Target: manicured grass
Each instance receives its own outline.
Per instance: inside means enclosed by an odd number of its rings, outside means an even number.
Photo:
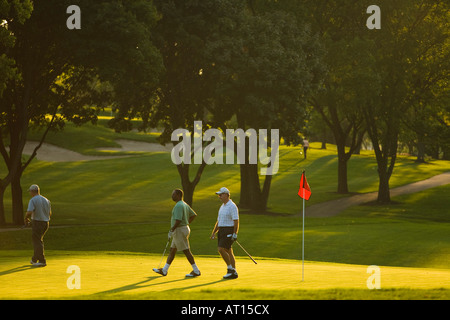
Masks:
[[[170,195],[173,188],[179,187],[179,177],[167,154],[159,153],[122,159],[81,162],[57,163],[34,161],[24,175],[22,181],[23,186],[39,182],[43,194],[51,200],[54,214],[51,223],[52,227],[46,237],[48,248],[62,250],[115,250],[158,253],[164,245],[173,205]],[[445,209],[449,185],[415,194],[394,198],[394,204],[387,206],[360,206],[349,209],[338,216],[327,218],[307,218],[306,223],[306,258],[312,260],[346,263],[428,267],[448,267],[450,241],[449,218]],[[257,256],[297,259],[301,258],[301,219],[292,215],[301,211],[301,200],[297,195],[300,166],[296,162],[298,148],[282,147],[279,176],[274,177],[269,204],[272,212],[290,213],[290,215],[256,215],[241,213],[240,240]],[[202,179],[195,192],[194,207],[199,216],[192,225],[191,239],[194,253],[210,255],[216,254],[216,247],[208,239],[216,219],[220,202],[213,193],[224,184],[232,190],[232,198],[239,203],[239,169],[237,165],[214,165],[206,168]],[[332,181],[336,159],[331,150],[313,149],[308,160],[301,162],[310,167],[308,179],[314,193],[306,208],[314,203],[313,199],[327,200],[335,198],[334,185],[325,181]],[[444,161],[422,165],[401,163],[404,159],[399,162],[398,174],[405,174],[406,178],[396,180],[406,183],[447,168]],[[0,249],[26,249],[30,247],[29,234],[25,231],[0,233]],[[377,179],[365,173],[365,167],[372,166],[373,158],[366,155],[351,158],[352,166],[360,169],[349,172],[349,180],[360,185],[365,178],[366,184]],[[420,175],[406,174],[416,166],[424,172]],[[55,228],[59,225],[78,225],[72,228]],[[28,200],[25,192],[24,203]],[[11,209],[7,201],[6,209]]]
[[[393,198],[393,204],[384,206],[368,205],[352,207],[333,218],[306,218],[305,253],[308,266],[315,266],[308,271],[308,282],[300,287],[269,279],[275,287],[263,286],[252,274],[257,266],[295,270],[295,278],[299,277],[299,260],[301,256],[301,217],[301,199],[296,195],[301,172],[305,168],[313,193],[306,206],[346,196],[336,194],[337,178],[337,159],[335,147],[329,145],[327,150],[318,149],[319,144],[313,143],[306,161],[300,154],[300,148],[282,146],[280,150],[280,171],[273,178],[268,206],[271,215],[241,213],[239,240],[260,262],[256,267],[239,248],[234,248],[242,268],[241,285],[230,291],[221,289],[219,280],[224,270],[217,253],[217,243],[208,239],[216,219],[220,202],[214,194],[222,185],[231,189],[233,201],[239,203],[240,178],[238,165],[213,165],[206,168],[194,196],[194,207],[199,217],[192,223],[191,244],[193,253],[209,270],[198,284],[192,285],[181,279],[189,267],[182,255],[177,256],[174,280],[153,278],[150,269],[158,263],[165,245],[173,202],[170,197],[172,190],[180,185],[180,179],[168,153],[143,154],[127,158],[95,161],[59,163],[34,160],[23,175],[22,186],[39,183],[43,194],[52,201],[53,215],[50,229],[45,238],[50,265],[42,269],[30,269],[26,264],[31,254],[30,229],[0,232],[0,281],[11,281],[7,288],[17,287],[26,290],[23,280],[38,274],[43,278],[50,272],[48,291],[40,294],[32,292],[32,298],[135,299],[170,299],[173,292],[179,293],[181,299],[226,299],[229,292],[236,299],[426,299],[449,299],[449,289],[447,284],[450,256],[450,218],[447,211],[450,185]],[[123,137],[100,127],[89,126],[69,129],[51,143],[87,154],[96,153],[95,148],[113,146],[114,140]],[[413,158],[399,157],[390,184],[394,187],[425,179],[450,170],[450,161],[433,161],[423,164],[416,164]],[[364,152],[349,161],[349,186],[351,192],[374,192],[379,187],[375,161],[372,153]],[[64,287],[67,276],[65,270],[68,265],[77,263],[94,272],[95,284],[88,292],[75,292]],[[370,291],[365,287],[366,269],[369,265],[383,266],[382,290]],[[0,297],[25,298],[23,291],[4,291],[2,286]],[[129,138],[151,141],[153,135],[130,133]],[[5,195],[7,213],[11,211],[10,194],[8,189]],[[350,270],[357,270],[359,279],[356,286]],[[24,203],[28,203],[28,195],[24,192]],[[392,281],[385,275],[396,274]],[[0,163],[0,171],[4,172],[4,164]],[[342,270],[350,271],[346,277]]]
[[[172,189],[181,186],[179,174],[171,161],[169,153],[155,153],[119,159],[64,163],[33,161],[22,176],[22,185],[27,186],[33,183],[40,184],[43,194],[52,201],[55,214],[53,224],[82,224],[101,223],[163,221],[170,212],[172,204],[170,197]],[[337,158],[330,146],[328,150],[312,149],[308,160],[299,159],[299,148],[281,146],[280,155],[280,171],[273,178],[268,205],[268,211],[285,214],[298,214],[301,210],[301,202],[297,194],[301,170],[306,168],[308,180],[313,192],[308,205],[347,196],[336,193],[337,179]],[[222,186],[226,186],[231,190],[233,199],[239,204],[240,176],[238,165],[211,165],[205,169],[194,195],[194,208],[203,215],[216,215],[217,199],[213,193]],[[417,181],[450,170],[450,161],[436,161],[425,164],[416,164],[409,158],[400,158],[392,179],[392,186],[398,186]],[[350,190],[354,192],[372,192],[377,190],[378,183],[373,156],[362,155],[352,157],[349,163],[349,180]],[[6,211],[10,211],[10,192],[8,188],[5,194]],[[28,203],[28,194],[24,192],[24,203]],[[195,173],[194,164],[191,169],[191,178]],[[7,222],[12,217],[7,215]],[[0,164],[0,168],[4,168],[4,164]]]
[[[450,190],[450,185],[423,191],[428,195],[420,198],[416,195],[402,196],[394,206],[395,210],[389,209],[393,206],[361,206],[352,208],[335,217],[327,218],[307,218],[305,229],[305,255],[308,260],[355,264],[418,267],[449,268],[450,252],[450,226],[447,214],[444,210],[436,209],[436,213],[427,216],[422,214],[430,203],[441,203]],[[169,212],[159,220],[150,219],[145,223],[121,223],[98,225],[83,225],[59,228],[54,225],[46,236],[46,244],[49,249],[81,251],[115,250],[122,251],[160,253],[164,247],[169,226]],[[249,252],[258,256],[294,259],[301,259],[301,217],[281,216],[247,215],[242,214],[239,239]],[[194,254],[213,255],[217,254],[215,241],[208,240],[216,218],[216,212],[211,212],[199,213],[199,217],[191,225],[191,246]],[[31,247],[29,230],[0,232],[0,249],[27,249]],[[236,254],[244,257],[244,252],[237,249]],[[422,202],[423,197],[429,199]]]
[[[450,286],[441,280],[450,277],[450,270],[388,267],[380,266],[381,290],[368,290],[367,285],[367,266],[316,262],[306,261],[305,266],[305,281],[301,282],[301,265],[299,261],[280,259],[263,259],[256,257],[259,263],[256,265],[248,259],[238,258],[237,263],[239,279],[226,281],[222,279],[225,269],[223,262],[219,257],[196,256],[196,262],[203,274],[199,277],[194,279],[185,279],[184,275],[190,271],[190,267],[184,256],[180,255],[174,260],[167,276],[162,277],[152,272],[151,268],[156,267],[160,259],[158,255],[135,254],[119,252],[74,253],[70,252],[48,251],[48,267],[40,268],[33,268],[29,265],[27,252],[21,251],[0,252],[0,277],[2,284],[0,299],[149,299],[224,299],[232,297],[237,300],[254,299],[382,299],[387,297],[405,299],[445,299],[449,297]],[[74,265],[80,268],[80,289],[69,289],[66,282],[73,273],[67,273],[67,268]],[[276,277],[266,276],[276,273]]]

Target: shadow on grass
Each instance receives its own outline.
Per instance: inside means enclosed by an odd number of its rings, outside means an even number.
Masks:
[[[186,278],[173,280],[163,282],[151,283],[151,281],[157,279],[161,278],[161,276],[151,276],[139,282],[131,284],[117,288],[99,292],[93,294],[92,297],[110,294],[114,294],[148,287],[173,283],[178,282],[189,281],[193,279]],[[206,286],[221,282],[226,280],[221,279],[213,282],[197,284],[192,286],[184,287],[183,290],[190,289],[198,287]],[[172,288],[174,289],[163,290],[165,291],[180,290],[180,288]]]
[[[32,269],[36,269],[36,267],[34,267],[31,265],[24,265],[22,266],[16,267],[8,270],[0,271],[0,276],[6,275],[10,274],[27,270]]]

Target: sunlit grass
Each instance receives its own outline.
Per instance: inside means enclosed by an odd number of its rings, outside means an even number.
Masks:
[[[254,264],[247,258],[238,258],[236,263],[240,277],[232,283],[223,280],[223,261],[217,256],[196,256],[196,262],[203,274],[199,277],[194,279],[185,279],[184,275],[190,271],[190,266],[183,255],[177,255],[166,277],[162,277],[152,272],[151,268],[156,267],[160,259],[159,255],[140,254],[123,252],[84,252],[48,251],[48,265],[44,268],[31,268],[28,262],[28,253],[23,251],[0,252],[0,276],[2,280],[0,299],[157,299],[173,299],[176,291],[176,299],[228,299],[231,294],[234,300],[255,299],[298,299],[312,293],[307,299],[388,299],[405,298],[424,299],[428,298],[445,299],[449,297],[450,285],[442,281],[450,276],[450,270],[438,269],[404,268],[380,266],[380,290],[369,290],[367,286],[367,265],[343,264],[309,261],[305,262],[305,281],[301,281],[301,262],[293,260],[256,258],[259,264]],[[66,283],[70,275],[66,271],[71,264],[80,268],[80,289],[69,289]],[[45,282],[45,290],[41,289]]]

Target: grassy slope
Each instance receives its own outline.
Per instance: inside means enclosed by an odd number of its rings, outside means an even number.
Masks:
[[[133,132],[117,133],[113,130],[108,128],[107,125],[108,117],[100,117],[97,126],[89,123],[82,126],[78,126],[67,122],[62,132],[56,132],[52,131],[48,133],[45,142],[87,155],[104,155],[108,152],[95,150],[96,148],[119,147],[119,145],[114,141],[117,139],[128,139],[147,142],[156,143],[159,134],[155,133]],[[40,130],[30,130],[28,137],[29,140],[40,141],[43,132]]]
[[[60,250],[75,255],[98,251],[152,252],[160,255],[165,243],[172,203],[170,199],[171,190],[179,185],[179,178],[168,154],[141,155],[131,158],[88,162],[52,163],[33,161],[23,176],[23,186],[39,182],[45,195],[52,200],[54,215],[51,229],[46,237],[47,250]],[[306,219],[306,260],[351,264],[448,269],[450,260],[449,217],[444,209],[448,204],[449,185],[412,195],[397,197],[394,206],[360,206],[351,208],[337,217]],[[307,160],[302,160],[298,148],[281,147],[280,173],[274,176],[269,203],[270,211],[287,214],[270,216],[241,214],[240,241],[254,256],[299,259],[301,242],[300,219],[291,215],[300,212],[301,203],[296,194],[301,170],[306,168],[313,195],[307,205],[340,197],[335,193],[337,162],[335,151],[314,149],[314,145]],[[195,255],[217,255],[215,243],[207,239],[216,218],[219,204],[213,192],[222,185],[229,186],[235,201],[239,201],[239,169],[237,165],[208,166],[195,193],[194,206],[200,217],[192,225],[191,245]],[[391,180],[392,187],[420,180],[450,170],[449,161],[433,161],[426,164],[415,164],[411,158],[400,157]],[[349,165],[349,185],[352,192],[368,192],[377,190],[376,165],[372,155],[352,156]],[[0,248],[3,256],[13,254],[18,250],[30,250],[31,245],[28,231],[0,232]],[[337,294],[360,296],[356,288],[338,292],[331,291],[324,295],[331,298]],[[85,147],[81,141],[74,150],[88,154],[93,147]],[[287,290],[296,297],[304,295],[291,288]],[[71,228],[57,228],[56,225],[81,225]],[[3,259],[0,265],[3,271],[9,267]],[[426,291],[429,296],[437,295],[442,297],[442,293]],[[250,290],[245,296],[250,297],[254,292]],[[99,141],[107,139],[100,134]]]

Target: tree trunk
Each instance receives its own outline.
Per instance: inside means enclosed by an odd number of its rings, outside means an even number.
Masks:
[[[389,177],[388,173],[384,170],[379,170],[378,175],[379,173],[379,182],[378,195],[377,202],[382,203],[390,203],[391,199],[390,198]]]
[[[250,190],[250,209],[254,211],[261,211],[259,210],[265,211],[265,208],[263,208],[263,204],[261,191],[258,172],[258,165],[256,164],[248,164],[247,168],[248,168],[249,172]]]
[[[184,183],[182,182],[184,197],[184,201],[192,207],[193,203],[193,196],[195,187],[193,187],[191,183]]]
[[[418,143],[417,144],[418,152],[416,162],[423,163],[425,162],[425,144],[421,138],[419,137]]]
[[[258,171],[258,164],[250,164],[249,162],[250,142],[248,137],[245,137],[245,145],[244,164],[240,164],[241,185],[239,207],[242,209],[250,209],[251,211],[262,212],[266,211],[272,177],[271,175],[266,175],[264,182],[263,189],[261,190]],[[239,115],[237,115],[237,120],[239,128],[245,128],[245,123]],[[271,137],[267,136],[267,141],[271,141]],[[235,153],[237,153],[236,143],[235,145]]]
[[[245,164],[241,164],[240,167],[241,186],[240,187],[240,196],[239,207],[242,209],[250,209],[251,207],[251,202],[250,185],[249,170],[247,169]]]
[[[446,146],[442,146],[443,152],[442,160],[450,160],[450,149],[449,147],[445,145]]]
[[[338,182],[337,193],[341,194],[345,194],[348,193],[348,189],[347,168],[347,163],[349,158],[350,157],[346,155],[345,150],[345,139],[336,139],[337,146],[338,152]]]
[[[3,187],[2,183],[0,181],[0,226],[2,226],[6,225],[5,211],[4,204],[4,193],[6,189],[6,187]]]
[[[257,164],[248,164],[248,160],[247,163],[240,165],[241,177],[241,187],[240,202],[239,204],[241,208],[249,209],[254,210],[258,210],[259,205],[258,205],[261,195],[259,181],[258,171]]]
[[[341,194],[345,194],[348,193],[348,189],[347,168],[347,159],[344,158],[346,157],[339,157],[338,162],[338,186],[337,193]]]
[[[11,183],[12,201],[12,220],[14,225],[23,225],[24,219],[24,215],[23,198],[22,200],[23,195],[20,181],[22,173],[19,169],[12,177]]]
[[[189,174],[189,170],[190,164],[182,164],[176,165],[181,179],[182,187],[184,194],[184,201],[192,207],[193,203],[193,197],[194,191],[196,186],[199,182],[203,171],[207,164],[203,161],[199,167],[197,171],[194,179],[190,182]]]
[[[253,211],[262,212],[266,211],[272,177],[271,175],[266,175],[264,181],[263,190],[261,191],[258,172],[258,164],[240,164],[241,172],[241,196],[239,204],[239,207],[243,209],[249,209]]]
[[[267,206],[270,189],[272,177],[272,175],[266,175],[265,178],[262,193],[261,198],[262,204],[261,202],[261,207],[263,211],[267,211]]]
[[[264,181],[263,190],[261,190],[258,171],[258,164],[249,164],[249,143],[246,137],[245,150],[245,164],[240,164],[241,184],[239,208],[243,209],[249,209],[253,211],[262,212],[266,211],[272,177],[271,175],[266,175]]]
[[[181,180],[182,187],[184,195],[184,201],[192,207],[193,201],[193,195],[195,187],[196,186],[193,186],[189,178],[189,164],[181,164],[176,166],[179,172]]]

